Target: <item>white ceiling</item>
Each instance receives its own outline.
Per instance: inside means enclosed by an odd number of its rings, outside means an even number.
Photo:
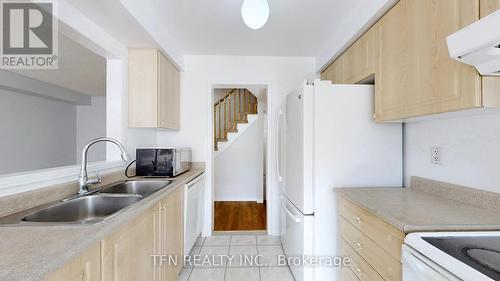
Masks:
[[[243,0],[221,0],[217,1],[209,0],[163,0],[165,14],[163,18],[169,34],[175,41],[180,50],[187,54],[220,55],[255,55],[278,56],[316,56],[331,39],[345,20],[351,17],[360,3],[370,0],[268,0],[270,8],[270,17],[268,23],[262,28],[256,31],[246,27],[241,18],[240,11]]]
[[[260,30],[253,30],[245,26],[241,17],[242,0],[110,0],[104,1],[92,0],[67,0],[124,44],[129,47],[152,47],[162,49],[174,62],[179,68],[183,70],[183,55],[231,55],[250,56],[254,55],[269,56],[308,56],[316,58],[316,68],[319,72],[358,38],[377,20],[399,0],[268,0],[270,8],[270,17],[268,23]]]
[[[17,70],[13,72],[38,80],[42,81],[88,95],[95,96],[104,96],[106,92],[106,59],[96,54],[61,34],[58,35],[59,39],[58,51],[59,53],[59,68],[52,70]]]

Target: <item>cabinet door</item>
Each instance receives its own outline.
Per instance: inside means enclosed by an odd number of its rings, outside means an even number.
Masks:
[[[169,60],[159,52],[159,66],[158,79],[159,83],[158,94],[158,123],[160,128],[173,129],[179,129],[180,109],[180,73]]]
[[[173,257],[177,257],[177,264],[168,264],[164,267],[166,279],[168,281],[175,281],[183,266],[183,260],[184,248],[183,244],[184,226],[184,217],[183,213],[184,197],[184,188],[178,188],[166,198],[164,207],[165,213],[164,217],[165,219],[163,235],[164,239],[164,254]]]
[[[499,9],[500,9],[500,0],[480,0],[480,16],[481,18],[486,16],[494,12]]]
[[[158,112],[157,111],[157,63],[159,51],[152,49],[133,49],[129,50],[128,65],[128,107],[129,127],[138,127],[155,128],[158,126],[157,121]]]
[[[342,77],[343,73],[342,68],[343,62],[342,64],[343,57],[341,56],[329,66],[321,73],[321,79],[324,80],[329,80],[333,82],[331,83],[337,84],[341,84],[344,82]]]
[[[102,281],[113,281],[118,280],[123,281],[150,280],[154,280],[154,261],[151,255],[154,254],[154,237],[155,215],[156,208],[151,210],[119,230],[101,242],[102,256]]]
[[[378,58],[379,30],[378,25],[375,25],[359,39],[342,55],[343,59],[342,63],[343,63],[342,69],[343,73],[343,83],[357,83],[375,74]]]
[[[152,210],[153,222],[153,248],[154,250],[153,254],[158,255],[163,255],[164,251],[163,250],[165,240],[163,235],[164,227],[164,207],[162,203],[158,203]],[[159,264],[160,260],[157,260],[153,270],[154,280],[157,281],[165,280],[163,266]]]
[[[52,273],[47,276],[46,281],[99,281],[101,273],[100,254],[100,247],[98,243],[90,248],[78,257],[62,267],[62,268]]]
[[[376,119],[381,120],[394,120],[417,116],[476,107],[481,107],[481,98],[480,77],[473,67],[457,62],[449,57],[446,41],[447,36],[478,19],[479,11],[478,1],[445,0],[421,0],[417,1],[407,0],[402,0],[380,20],[381,27],[380,42],[382,63],[377,78],[376,109]]]

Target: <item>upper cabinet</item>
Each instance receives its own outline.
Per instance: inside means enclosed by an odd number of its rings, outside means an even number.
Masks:
[[[486,16],[494,12],[499,9],[500,9],[500,0],[480,0],[480,16],[481,18]]]
[[[379,75],[376,80],[378,92],[376,96],[376,119],[381,120],[391,120],[477,107],[481,107],[481,80],[475,68],[458,62],[450,58],[448,52],[446,37],[478,19],[479,11],[479,1],[447,0],[443,1],[421,0],[401,0],[381,21],[381,63]]]
[[[338,81],[331,79],[332,67],[338,61],[342,61],[342,78],[340,83],[357,83],[375,74],[375,118],[379,121],[400,120],[413,117],[472,108],[496,106],[500,105],[496,96],[500,94],[497,78],[481,77],[473,67],[457,62],[449,57],[446,37],[479,19],[480,10],[494,10],[500,1],[486,0],[463,1],[459,0],[400,0],[393,8],[324,72],[323,79]],[[488,2],[488,9],[485,8],[483,2]]]
[[[326,80],[330,80],[334,83],[336,84],[340,84],[344,83],[342,69],[343,65],[342,60],[343,62],[343,56],[341,56],[335,61],[326,69],[321,73],[321,79]]]
[[[321,78],[325,80],[330,80],[334,83],[343,84],[356,83],[372,76],[375,72],[379,64],[379,25],[377,24],[368,31],[348,49],[330,66],[321,74]]]
[[[356,83],[365,79],[371,76],[375,73],[379,63],[379,25],[376,24],[358,40],[344,53],[342,63],[343,64],[342,71],[343,83]]]
[[[128,75],[129,87],[129,127],[148,128],[161,128],[178,130],[180,127],[179,123],[180,115],[180,73],[176,68],[160,51],[153,49],[129,49],[128,67],[129,69]]]

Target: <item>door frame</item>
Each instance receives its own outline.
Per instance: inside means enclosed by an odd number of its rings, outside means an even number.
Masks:
[[[275,203],[276,196],[273,195],[273,190],[280,187],[273,186],[272,176],[272,164],[270,160],[272,156],[272,125],[273,120],[272,115],[272,90],[270,82],[258,82],[233,81],[229,82],[209,82],[208,89],[209,96],[207,106],[207,119],[208,125],[207,135],[209,138],[206,150],[207,153],[206,174],[205,206],[204,225],[202,236],[206,237],[211,236],[214,229],[214,191],[215,183],[214,154],[213,150],[214,146],[213,133],[213,118],[214,114],[213,105],[213,97],[214,89],[219,88],[234,88],[252,86],[262,86],[267,88],[267,103],[266,107],[267,121],[267,126],[268,130],[266,140],[267,138],[265,166],[266,175],[265,180],[265,193],[266,215],[266,230],[268,234],[278,234],[279,228],[279,209]],[[274,222],[278,220],[278,225]]]

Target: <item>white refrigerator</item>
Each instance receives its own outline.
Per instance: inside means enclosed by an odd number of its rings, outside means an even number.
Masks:
[[[346,187],[402,187],[402,125],[397,123],[376,123],[373,118],[374,106],[374,87],[370,85],[339,85],[326,81],[316,80],[312,83],[304,82],[303,87],[289,94],[283,102],[277,120],[277,176],[280,183],[281,215],[281,239],[285,255],[295,261],[290,267],[294,276],[297,281],[307,281],[338,280],[339,270],[326,264],[320,265],[315,264],[303,265],[300,259],[307,256],[332,257],[339,256],[337,199],[333,188]]]

